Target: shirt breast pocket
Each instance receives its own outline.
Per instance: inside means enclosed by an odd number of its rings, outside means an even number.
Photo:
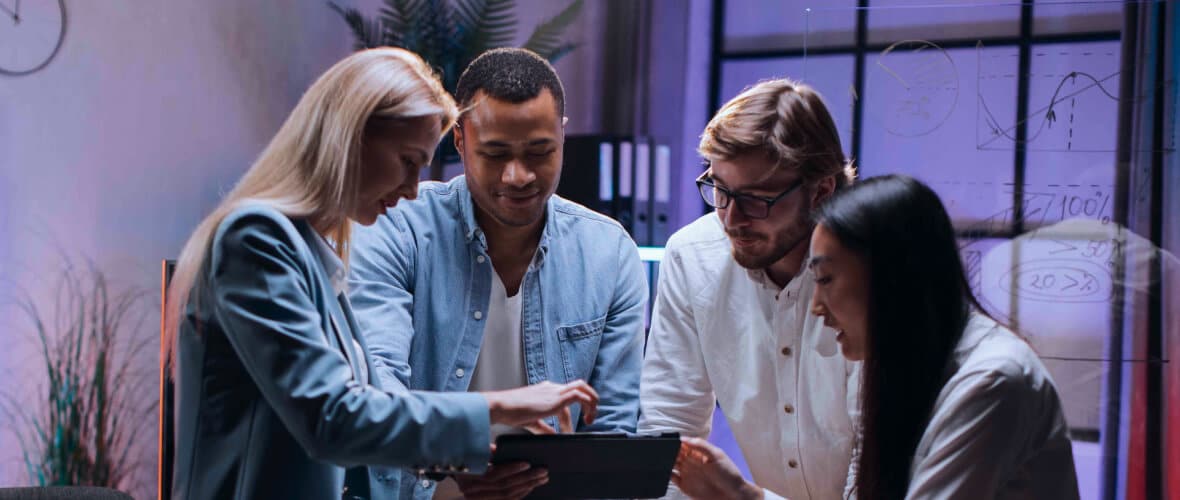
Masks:
[[[606,315],[589,321],[558,327],[557,332],[564,370],[567,380],[580,379],[589,379],[596,360],[603,331],[605,327]]]

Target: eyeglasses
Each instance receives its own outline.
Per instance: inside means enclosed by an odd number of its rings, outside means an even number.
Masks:
[[[738,209],[744,216],[753,219],[763,219],[768,217],[771,209],[775,204],[803,185],[803,179],[799,179],[790,185],[786,190],[771,198],[735,192],[716,185],[707,170],[695,180],[701,195],[707,205],[716,209],[727,209],[731,202],[735,202]]]

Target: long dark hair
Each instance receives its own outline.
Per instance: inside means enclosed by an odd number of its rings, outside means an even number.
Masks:
[[[936,399],[949,374],[949,362],[965,327],[973,306],[979,309],[964,273],[952,224],[940,199],[928,186],[902,174],[870,178],[838,193],[818,210],[815,221],[830,231],[844,246],[865,259],[869,269],[868,344],[861,376],[861,447],[856,484],[859,499],[902,499],[906,494],[913,455],[928,422]]]

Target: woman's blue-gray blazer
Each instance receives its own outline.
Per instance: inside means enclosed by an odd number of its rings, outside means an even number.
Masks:
[[[484,470],[489,456],[489,413],[485,398],[475,393],[418,393],[399,388],[378,388],[364,341],[357,331],[346,296],[334,289],[327,270],[340,262],[324,262],[335,257],[316,250],[319,237],[305,220],[291,219],[266,205],[252,204],[236,209],[220,223],[178,329],[175,413],[177,441],[173,491],[174,499],[266,498],[271,499],[339,499],[345,486],[346,466],[377,465],[434,470]],[[348,472],[348,488],[363,495],[368,474],[362,468]]]

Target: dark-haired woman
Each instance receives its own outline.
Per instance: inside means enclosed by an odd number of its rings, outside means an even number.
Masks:
[[[950,219],[937,195],[926,185],[906,176],[886,176],[866,180],[836,195],[818,211],[809,264],[817,281],[811,310],[835,330],[845,358],[862,361],[860,444],[851,467],[847,496],[863,499],[931,498],[1078,499],[1074,462],[1061,403],[1052,379],[1033,349],[1021,338],[983,313],[967,284]],[[689,438],[677,461],[676,483],[691,496],[743,498],[760,491],[742,479],[723,452],[705,442]]]

